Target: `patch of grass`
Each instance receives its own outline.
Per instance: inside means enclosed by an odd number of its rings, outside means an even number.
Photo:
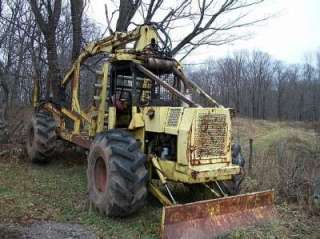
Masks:
[[[57,160],[48,165],[40,166],[36,166],[25,163],[5,163],[0,161],[0,223],[7,223],[13,222],[24,223],[28,223],[34,220],[51,220],[59,222],[66,222],[79,223],[84,225],[96,232],[101,238],[158,238],[160,225],[161,206],[148,204],[140,211],[136,214],[130,217],[122,219],[107,218],[94,210],[90,211],[86,193],[86,162],[70,164],[63,160]]]
[[[311,142],[315,140],[315,133],[314,129],[306,129],[303,123],[299,122],[283,122],[260,120],[245,119],[241,118],[236,118],[233,122],[233,137],[235,142],[239,141],[243,148],[245,154],[248,154],[249,146],[249,138],[253,139],[254,151],[259,152],[268,150],[269,146],[276,141],[279,141],[286,138],[295,137]]]
[[[0,161],[0,223],[29,223],[35,220],[51,220],[59,222],[78,223],[84,225],[95,232],[101,238],[159,238],[162,207],[154,201],[149,202],[144,208],[137,213],[127,218],[107,218],[89,207],[86,191],[86,162],[83,156],[71,156],[65,155],[53,160],[49,165],[36,166],[24,161],[16,162]],[[254,171],[258,174],[246,178],[244,183],[245,191],[262,190],[263,186],[260,182],[266,179],[257,172],[263,171],[272,176],[273,170],[267,171],[259,162],[261,153],[268,154],[269,150],[276,142],[293,137],[313,146],[315,138],[313,132],[300,124],[281,122],[274,122],[257,120],[237,119],[234,124],[233,132],[235,141],[238,137],[243,148],[246,159],[248,155],[248,138],[254,138],[254,166],[259,167]],[[320,222],[319,217],[312,217],[301,208],[296,208],[283,204],[278,207],[279,219],[264,225],[248,228],[244,230],[235,230],[224,238],[319,238],[320,232],[319,226]],[[180,187],[181,195],[185,194],[184,189]],[[175,195],[180,196],[179,190],[175,190]]]
[[[309,214],[300,207],[298,207],[294,204],[289,205],[285,203],[276,206],[278,214],[276,218],[271,222],[259,225],[249,227],[245,229],[237,229],[222,238],[225,239],[274,239],[301,238],[318,239],[320,234],[320,227],[319,229],[320,218]]]
[[[307,124],[299,122],[276,122],[260,120],[236,119],[233,123],[234,140],[242,144],[243,153],[247,161],[248,167],[249,145],[249,139],[253,138],[253,157],[252,162],[253,168],[249,176],[247,175],[242,185],[242,193],[271,189],[275,189],[277,203],[281,203],[294,200],[295,204],[288,206],[281,204],[278,208],[280,220],[264,225],[243,230],[238,230],[230,234],[228,238],[319,238],[320,233],[319,228],[316,224],[319,223],[319,217],[314,217],[310,216],[312,211],[308,201],[311,195],[312,189],[312,181],[320,172],[315,169],[319,163],[319,144],[319,138],[314,129]],[[293,208],[298,204],[300,208]]]

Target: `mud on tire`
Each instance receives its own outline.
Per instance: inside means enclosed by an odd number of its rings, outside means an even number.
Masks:
[[[56,123],[53,117],[47,112],[42,111],[34,114],[32,117],[31,121],[28,126],[27,131],[27,152],[29,157],[33,163],[47,163],[52,155],[53,155],[55,151],[56,141]]]
[[[89,199],[100,212],[110,216],[126,216],[136,211],[144,205],[146,200],[147,192],[146,184],[147,184],[146,156],[141,151],[139,142],[127,132],[117,129],[113,129],[97,135],[91,146],[88,158],[88,165],[87,174]]]

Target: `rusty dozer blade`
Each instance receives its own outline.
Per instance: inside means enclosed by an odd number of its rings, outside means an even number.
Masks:
[[[169,206],[163,208],[162,223],[162,239],[211,239],[227,233],[236,228],[241,228],[252,225],[265,222],[272,219],[275,215],[274,200],[274,195],[273,191],[263,191],[265,192],[260,192],[209,200],[196,202],[180,205]]]

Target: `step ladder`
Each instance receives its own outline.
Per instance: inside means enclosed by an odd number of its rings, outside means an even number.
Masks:
[[[109,87],[108,80],[105,75],[107,73],[108,75],[108,70],[104,69],[104,71],[96,71],[96,77],[94,85],[94,89],[93,104],[97,110],[95,115],[96,115],[97,129],[99,131],[106,129],[107,129],[108,121],[108,103],[109,99],[107,95],[105,98],[105,102],[102,101],[103,97],[103,94],[107,94]],[[99,111],[102,110],[106,113],[104,113],[104,117],[99,119]],[[99,124],[102,120],[104,122],[102,128],[99,128]],[[108,84],[107,85],[104,89],[104,84]]]

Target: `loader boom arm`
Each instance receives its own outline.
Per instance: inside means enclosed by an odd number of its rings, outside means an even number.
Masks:
[[[99,41],[90,43],[86,46],[84,48],[67,73],[61,82],[61,87],[64,89],[69,82],[72,81],[72,110],[76,112],[80,113],[80,107],[78,98],[80,75],[80,68],[82,63],[88,58],[102,53],[113,54],[116,49],[120,49],[125,47],[127,43],[135,42],[134,47],[134,51],[141,51],[152,42],[158,42],[158,34],[154,27],[147,25],[143,25],[131,31],[127,32],[117,32],[114,34]]]

